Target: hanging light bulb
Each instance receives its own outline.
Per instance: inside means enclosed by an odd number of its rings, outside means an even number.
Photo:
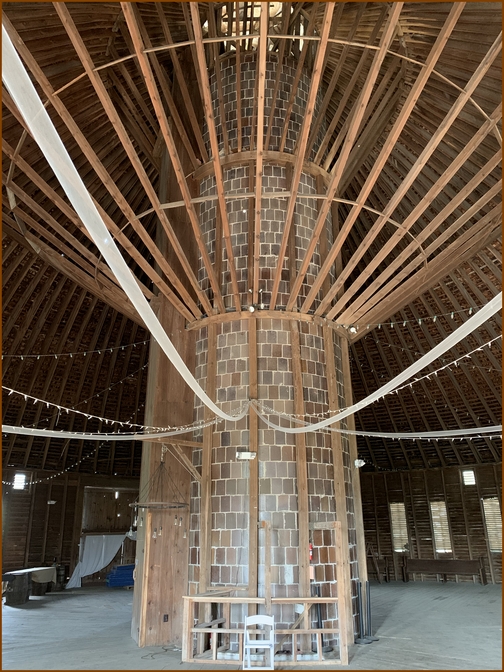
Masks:
[[[163,536],[162,535],[162,526],[160,526],[158,534],[159,537]]]
[[[154,528],[153,535],[152,533],[152,538],[155,539],[157,538],[157,528]]]
[[[140,521],[138,526],[141,527],[143,526],[143,517],[140,517]]]
[[[175,515],[174,524],[175,525],[177,525],[177,515]]]

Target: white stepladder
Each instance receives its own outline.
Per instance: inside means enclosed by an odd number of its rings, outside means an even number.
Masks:
[[[275,640],[274,619],[272,616],[260,615],[245,617],[244,641],[243,652],[243,669],[264,670],[274,670]],[[264,650],[264,667],[251,665],[251,649],[260,649]],[[269,650],[269,659],[270,665],[266,667],[266,651]],[[257,626],[254,628],[249,626]]]

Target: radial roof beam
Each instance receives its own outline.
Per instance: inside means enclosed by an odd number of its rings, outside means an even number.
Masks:
[[[267,152],[270,142],[276,105],[282,70],[281,65],[284,60],[284,56],[286,45],[286,40],[281,40],[278,49],[278,64],[274,87],[272,93],[270,114],[267,125],[266,134],[264,145]],[[282,33],[285,34],[287,32],[292,4],[291,2],[282,2]],[[237,84],[240,80],[240,74],[237,68]],[[239,43],[237,41],[237,48]]]
[[[112,123],[124,149],[158,217],[193,288],[205,309],[211,313],[211,306],[205,293],[201,290],[190,264],[181,246],[165,213],[160,206],[159,200],[154,188],[118,115],[111,101],[103,82],[95,69],[90,55],[64,3],[54,3],[55,9],[79,57],[107,115]],[[185,297],[186,302],[192,300],[180,281],[170,269],[168,276],[181,296]],[[163,262],[163,271],[168,265]]]
[[[388,49],[394,37],[403,3],[399,2],[391,4],[389,14],[382,38],[380,48],[376,52],[367,77],[360,94],[354,106],[352,114],[352,120],[339,157],[327,188],[326,198],[320,210],[312,236],[297,276],[294,282],[286,308],[287,312],[292,310],[297,300],[298,294],[312,258],[316,245],[330,209],[333,198],[336,194],[343,171],[355,139],[375,82]]]
[[[323,72],[323,68],[334,9],[334,4],[329,1],[326,5],[320,33],[321,37],[319,42],[312,74],[310,89],[300,132],[296,145],[296,153],[297,159],[294,166],[290,188],[291,196],[288,202],[281,245],[278,255],[278,261],[273,283],[270,304],[270,309],[275,307],[284,259],[289,239],[289,232],[292,224],[296,202],[296,197],[301,177],[310,129],[314,114],[316,100]],[[289,126],[286,120],[285,127]]]
[[[158,285],[167,298],[181,314],[185,315],[187,320],[191,320],[191,312],[194,317],[200,316],[201,312],[192,298],[181,284],[169,265],[153,244],[149,244],[150,239],[143,226],[137,219],[127,200],[123,195],[61,100],[55,93],[53,88],[40,67],[15,30],[8,18],[4,14],[2,21],[13,43],[45,94],[71,133],[81,150],[124,215],[127,222],[131,224],[140,237],[152,251],[153,256],[166,276],[183,298],[188,307],[184,305],[171,289],[163,281]],[[126,239],[127,250],[140,267],[144,268],[146,264],[143,258]],[[110,231],[116,235],[110,228],[110,217],[105,221]],[[101,216],[103,217],[103,210],[98,205]]]
[[[459,236],[447,247],[431,261],[427,263],[420,277],[416,274],[412,276],[390,294],[371,311],[363,315],[360,320],[360,324],[377,324],[385,321],[399,309],[412,301],[422,293],[435,286],[438,281],[445,277],[463,262],[469,259],[483,247],[498,238],[501,230],[501,222],[502,204],[498,204],[489,214],[483,217],[463,234]]]
[[[339,289],[367,250],[405,195],[447,133],[462,109],[502,49],[501,36],[499,35],[466,86],[463,94],[460,94],[457,100],[436,130],[415,163],[394,194],[381,215],[380,215],[352,258],[351,263],[346,265],[344,270],[334,284],[331,293],[334,297],[335,288]],[[409,229],[422,209],[429,205],[429,199],[425,195],[408,217],[401,229],[396,231],[380,251],[366,267],[366,271],[362,273],[336,305],[328,311],[327,318],[333,319],[344,304],[350,300],[370,275],[392,250],[398,241]],[[446,176],[452,176],[455,171],[448,169],[428,193],[431,199],[437,195],[445,183]],[[482,139],[475,136],[460,154],[465,161]],[[493,123],[486,122],[483,127],[487,133]],[[460,160],[456,159],[452,165],[459,166]]]
[[[213,111],[209,81],[201,27],[198,3],[190,2],[190,9],[195,42],[196,60],[195,64],[199,73],[201,92],[209,134],[219,207],[231,280],[234,305],[237,312],[241,312],[241,307],[234,256],[231,240],[229,220],[226,205],[222,167],[220,162],[218,141]],[[226,124],[223,118],[221,123]]]
[[[263,176],[264,128],[265,95],[266,75],[266,62],[268,39],[269,11],[269,3],[262,3],[260,17],[260,27],[256,84],[257,88],[257,132],[256,147],[255,204],[253,230],[253,258],[252,301],[255,304],[259,302],[259,278],[261,231],[262,180]]]
[[[454,28],[463,9],[464,3],[456,3],[452,9],[432,48],[428,58],[411,88],[410,92],[381,151],[368,176],[355,205],[344,222],[322,267],[303,305],[302,311],[309,310],[334,262],[341,250],[350,230],[356,221],[378,178],[417,101],[420,94],[427,82]],[[329,292],[316,310],[316,314],[322,314],[340,289],[339,285],[338,288]]]
[[[181,192],[193,231],[214,295],[218,307],[221,313],[225,311],[220,289],[201,231],[197,215],[191,199],[191,195],[173,136],[166,116],[153,73],[147,56],[144,52],[145,47],[143,41],[139,25],[139,18],[136,14],[133,3],[121,3],[126,21],[138,60],[160,127],[172,164],[177,182]],[[157,72],[159,78],[162,73]],[[153,54],[151,58],[157,58]]]
[[[397,258],[392,264],[396,272],[388,283],[381,287],[380,291],[373,294],[365,303],[361,304],[358,310],[354,310],[355,304],[351,306],[349,310],[340,317],[344,323],[354,323],[359,321],[362,315],[368,312],[395,289],[429,257],[442,247],[442,245],[473,217],[477,215],[491,200],[499,196],[502,192],[502,180],[500,180],[447,228],[436,237],[430,245],[423,250],[423,254],[417,256],[405,266],[403,266],[416,248],[430,237],[438,226],[442,224],[469,192],[470,194],[482,180],[481,174],[487,172],[482,170],[469,184],[471,188],[461,190],[454,204],[450,203],[435,218]],[[498,165],[501,159],[501,152],[498,152],[493,159],[485,168],[494,164]],[[382,285],[390,274],[385,271],[380,277]]]
[[[175,49],[170,49],[169,53],[172,60],[176,80],[180,88],[181,93],[197,145],[204,163],[208,162],[208,156],[197,117],[194,108],[183,71],[177,54]],[[155,5],[163,32],[166,40],[169,45],[174,44],[166,16],[163,9],[163,3],[156,2]]]

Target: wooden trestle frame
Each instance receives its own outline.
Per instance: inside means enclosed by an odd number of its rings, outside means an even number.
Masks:
[[[230,635],[238,635],[238,662],[243,660],[243,627],[230,628],[231,605],[264,605],[265,612],[269,613],[272,604],[300,604],[304,606],[303,611],[291,628],[275,628],[275,633],[282,636],[282,642],[290,636],[292,644],[292,660],[282,660],[282,666],[298,665],[301,661],[297,649],[298,637],[316,637],[316,658],[310,658],[311,663],[321,665],[348,664],[348,649],[347,598],[350,589],[345,570],[345,555],[342,551],[343,539],[341,521],[335,521],[323,525],[334,529],[336,553],[336,576],[338,588],[338,597],[271,597],[270,582],[270,567],[266,562],[265,575],[265,597],[249,597],[247,587],[232,586],[214,587],[203,593],[184,596],[182,646],[182,662],[197,662],[213,664],[217,661],[224,664],[237,664],[236,656],[226,658],[217,654],[229,650]],[[338,628],[315,628],[307,627],[309,611],[313,604],[338,604]],[[330,657],[324,658],[322,645],[323,635],[336,635],[339,640],[339,657]],[[198,622],[201,618],[200,614],[208,614],[210,609],[198,610],[198,619],[195,615],[195,605],[204,605],[209,607],[213,604],[218,605],[218,610],[221,616],[211,620]],[[208,634],[212,635],[210,648],[205,650],[204,639]],[[296,627],[304,619],[305,627]],[[218,645],[220,637],[223,644]]]

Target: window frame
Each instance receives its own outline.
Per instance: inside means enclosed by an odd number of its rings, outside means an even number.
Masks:
[[[399,553],[408,553],[410,544],[409,533],[406,514],[405,503],[403,502],[390,502],[389,507],[390,521],[392,536],[393,551]],[[401,541],[404,541],[401,548],[397,547]],[[392,512],[394,507],[396,513]],[[403,520],[399,520],[399,518],[403,518]]]
[[[485,497],[481,497],[483,516],[488,546],[489,551],[493,553],[502,553],[502,514],[500,502],[498,496],[489,496]],[[485,506],[485,502],[492,502],[497,504],[497,510],[493,512],[488,511]],[[489,522],[493,522],[495,520],[500,522],[500,529],[491,529]],[[496,541],[497,539],[497,543],[492,543]]]
[[[453,553],[453,547],[447,507],[445,500],[431,500],[429,503],[430,514],[433,534],[433,541],[435,553],[439,553],[444,555]],[[449,549],[447,545],[448,541]]]

